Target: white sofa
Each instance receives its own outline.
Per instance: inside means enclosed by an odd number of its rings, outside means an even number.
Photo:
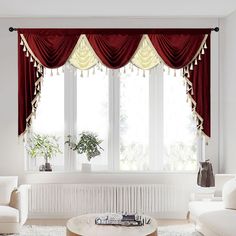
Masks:
[[[22,185],[17,188],[18,181],[18,177],[14,176],[0,176],[0,234],[10,234],[19,233],[22,225],[26,222],[28,214],[28,185]]]
[[[225,209],[224,204],[221,197],[222,195],[222,188],[225,182],[235,177],[235,175],[216,175],[216,187],[213,200],[212,200],[190,201],[189,206],[190,218],[195,222],[196,226],[196,230],[201,233],[205,236],[236,236],[236,210]]]

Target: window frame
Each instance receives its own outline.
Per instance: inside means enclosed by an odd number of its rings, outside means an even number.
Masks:
[[[149,84],[149,160],[152,164],[150,167],[150,171],[124,171],[120,170],[120,69],[107,69],[109,79],[108,84],[109,123],[108,126],[108,169],[104,171],[92,171],[92,173],[97,172],[130,172],[134,173],[155,172],[155,173],[162,172],[169,172],[167,171],[163,171],[163,152],[164,146],[163,139],[164,135],[163,122],[164,109],[163,98],[164,100],[163,79],[164,75],[163,68],[163,64],[162,64],[150,69]],[[77,69],[68,63],[64,67],[64,136],[71,135],[77,136]],[[77,154],[66,145],[64,145],[64,172],[80,172],[77,168],[77,163],[78,159]],[[198,134],[197,143],[197,162],[205,159],[205,138]],[[25,155],[27,159],[26,168],[29,172],[36,169],[35,161]],[[195,172],[193,171],[169,171],[172,172]],[[54,170],[57,171],[57,166],[54,164]]]

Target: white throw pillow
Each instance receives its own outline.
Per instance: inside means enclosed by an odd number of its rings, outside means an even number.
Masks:
[[[224,205],[225,208],[232,209],[236,209],[236,178],[235,178],[228,181],[224,184],[222,194]]]
[[[12,191],[16,188],[17,188],[18,177],[14,176],[1,176],[0,179],[0,205],[8,205],[10,203],[10,199]]]

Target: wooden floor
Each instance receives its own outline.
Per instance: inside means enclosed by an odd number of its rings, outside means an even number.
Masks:
[[[65,226],[68,219],[31,219],[27,221],[26,224],[31,225],[36,225],[53,226]],[[162,226],[171,225],[181,224],[185,224],[190,223],[186,220],[175,220],[157,219],[158,225]]]

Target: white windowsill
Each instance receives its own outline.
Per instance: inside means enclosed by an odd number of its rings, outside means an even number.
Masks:
[[[139,175],[158,174],[195,174],[198,172],[196,171],[93,171],[89,172],[77,171],[64,171],[66,170],[60,171],[32,171],[28,170],[30,171],[25,171],[25,174],[43,174],[41,175],[48,174],[52,175],[55,174],[77,174],[79,175],[83,174],[88,175],[97,175],[102,174],[117,175],[130,174],[130,175],[134,174],[135,175]]]
[[[165,172],[158,171],[160,172],[120,172],[122,171],[116,172],[103,171],[95,172],[90,172],[88,173],[76,171],[67,171],[69,172],[61,171],[46,172],[32,171],[26,171],[24,176],[23,183],[33,184],[42,183],[54,184],[55,183],[68,184],[66,183],[83,184],[100,184],[104,183],[109,184],[162,184],[167,183],[169,184],[176,183],[180,184],[188,182],[192,184],[196,182],[196,178],[197,172]]]

